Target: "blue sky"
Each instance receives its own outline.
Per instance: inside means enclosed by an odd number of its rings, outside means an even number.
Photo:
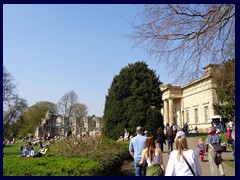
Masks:
[[[65,4],[61,5],[48,5],[5,4],[3,7],[3,64],[15,79],[20,97],[25,98],[30,106],[40,101],[48,101],[57,103],[62,96],[72,90],[76,92],[79,102],[87,104],[89,115],[103,116],[105,98],[115,75],[119,74],[120,70],[129,64],[138,61],[145,61],[149,66],[149,68],[155,70],[160,79],[164,83],[171,83],[163,65],[158,64],[157,60],[151,59],[140,49],[132,49],[133,43],[125,35],[131,32],[131,27],[126,21],[134,18],[141,10],[141,5],[113,5],[104,4],[94,5],[87,4],[69,5]]]

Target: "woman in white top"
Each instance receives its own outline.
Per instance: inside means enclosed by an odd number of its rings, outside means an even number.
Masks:
[[[159,148],[155,146],[155,138],[152,136],[151,136],[147,138],[146,143],[146,147],[142,152],[142,158],[140,162],[139,161],[139,165],[144,165],[142,164],[146,161],[148,165],[146,171],[146,176],[163,176],[164,174],[165,169],[163,163],[162,154],[162,150]]]
[[[179,136],[175,139],[176,149],[178,150],[173,150],[170,154],[170,155],[166,169],[165,177],[166,176],[193,176],[193,174],[190,169],[189,167],[183,158],[183,154],[184,156],[190,165],[195,175],[196,176],[200,176],[202,173],[198,158],[193,150],[189,149],[188,150],[188,146],[187,141],[185,136]]]

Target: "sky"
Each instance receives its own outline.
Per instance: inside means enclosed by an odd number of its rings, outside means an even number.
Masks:
[[[17,85],[18,94],[23,98],[27,100],[29,107],[40,101],[48,101],[57,103],[64,94],[73,91],[78,95],[78,101],[87,105],[88,109],[88,115],[95,115],[99,117],[103,116],[105,101],[106,96],[113,80],[114,76],[119,74],[121,69],[132,63],[139,61],[143,61],[147,63],[149,68],[155,71],[161,82],[168,84],[172,81],[168,76],[163,65],[158,64],[157,60],[149,58],[142,49],[132,47],[134,43],[125,36],[131,32],[131,28],[127,21],[133,19],[137,14],[141,12],[142,5],[132,5],[100,4],[96,5],[88,4],[22,4],[3,4],[3,65],[14,78]]]

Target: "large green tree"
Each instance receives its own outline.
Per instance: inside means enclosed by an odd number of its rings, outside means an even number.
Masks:
[[[233,59],[223,63],[222,65],[217,68],[216,67],[214,71],[212,74],[213,80],[217,87],[216,89],[216,93],[218,98],[218,102],[214,104],[214,108],[215,114],[218,114],[223,116],[224,117],[229,118],[233,120],[235,119],[235,59]]]
[[[47,111],[50,111],[51,113],[56,115],[58,110],[57,109],[57,105],[51,102],[45,101],[40,101],[42,102],[38,102],[30,107],[28,109],[20,118],[15,126],[17,127],[18,134],[20,135],[20,134],[24,135],[27,133],[34,133],[34,131],[37,125],[40,123],[41,119],[45,117]]]
[[[124,133],[124,128],[128,128],[131,134],[135,134],[135,127],[141,125],[144,129],[148,130],[151,134],[155,132],[158,127],[163,126],[163,119],[160,111],[162,102],[162,94],[159,87],[160,83],[159,78],[153,70],[149,69],[146,63],[142,62],[138,62],[131,64],[121,70],[119,75],[116,75],[113,80],[110,88],[106,97],[104,113],[103,119],[104,123],[103,130],[103,135],[109,138],[116,139]]]

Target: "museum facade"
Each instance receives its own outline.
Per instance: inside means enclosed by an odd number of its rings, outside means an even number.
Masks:
[[[202,77],[198,79],[186,84],[182,86],[175,86],[170,84],[164,85],[159,85],[162,92],[163,108],[162,112],[164,119],[164,124],[169,123],[170,126],[175,122],[180,129],[187,121],[189,128],[197,126],[200,132],[206,132],[211,125],[211,116],[214,116],[213,104],[217,103],[216,86],[213,82],[212,78],[211,73],[216,65],[211,64],[205,67],[204,66],[205,73]]]

